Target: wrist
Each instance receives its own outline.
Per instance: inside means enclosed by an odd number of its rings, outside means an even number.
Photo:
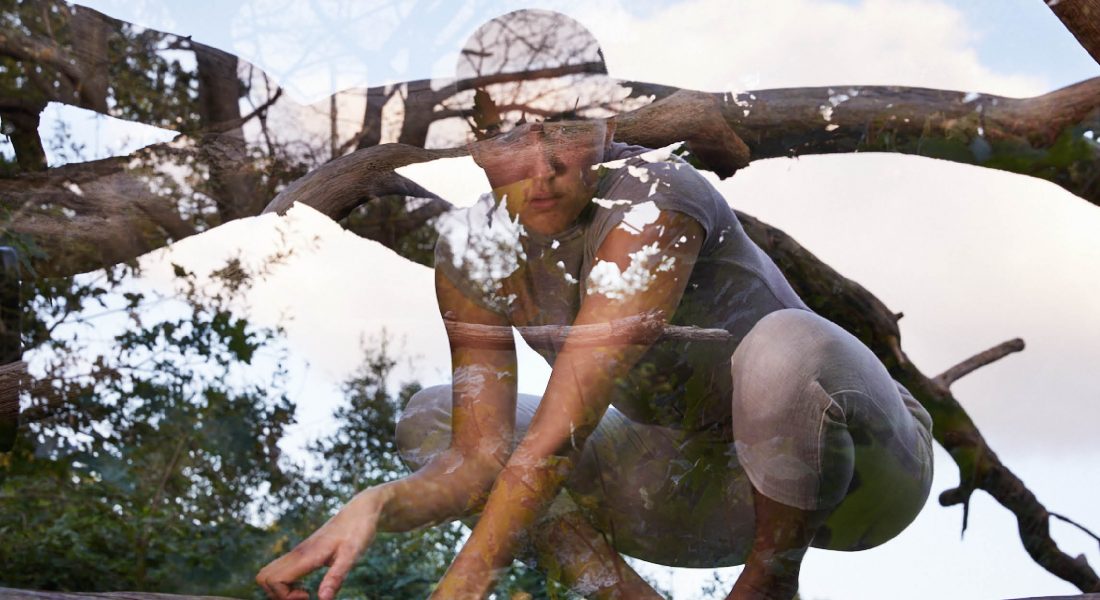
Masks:
[[[370,487],[361,490],[350,502],[364,505],[376,510],[380,513],[384,512],[386,507],[390,504],[394,495],[393,486],[389,483],[379,485]]]
[[[389,527],[387,525],[389,513],[392,512],[396,490],[393,482],[388,482],[383,484],[364,489],[356,497],[353,501],[359,501],[370,508],[377,516],[378,525],[380,530],[388,531]]]

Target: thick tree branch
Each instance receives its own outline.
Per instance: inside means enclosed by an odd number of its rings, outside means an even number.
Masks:
[[[722,178],[732,176],[738,169],[748,165],[751,158],[750,149],[724,119],[719,99],[715,95],[685,90],[680,90],[667,97],[648,105],[620,116],[617,120],[616,138],[626,142],[649,147],[661,147],[680,141],[686,142],[689,151],[698,156],[703,163]]]
[[[81,80],[81,71],[80,66],[70,52],[50,40],[22,33],[12,26],[5,24],[0,27],[0,54],[19,60],[49,67],[57,70],[74,82]]]
[[[397,195],[420,198],[439,198],[434,194],[395,172],[397,168],[411,164],[467,155],[465,148],[433,150],[399,144],[386,144],[357,151],[327,163],[290,185],[270,202],[263,212],[285,213],[295,202],[301,202],[336,220],[341,220],[360,204],[372,198],[391,195]]]
[[[1045,4],[1054,12],[1067,28],[1098,64],[1100,64],[1100,0],[1044,0]]]
[[[0,179],[0,205],[10,217],[0,227],[0,234],[27,247],[28,257],[39,275],[65,275],[92,270],[127,261],[166,244],[197,232],[196,227],[181,216],[178,198],[159,194],[158,167],[170,167],[166,157],[175,152],[194,152],[189,149],[168,143],[148,147],[132,155],[66,165],[40,173],[27,174],[13,179]]]
[[[1016,99],[968,92],[877,86],[846,86],[766,90],[723,96],[723,110],[732,129],[750,147],[752,160],[798,155],[860,152],[899,152],[1004,170],[1046,179],[1091,202],[1100,206],[1100,143],[1084,134],[1088,131],[1100,131],[1100,78],[1095,78],[1033,98]]]
[[[96,11],[79,6],[73,6],[71,23],[72,55],[80,69],[79,78],[73,81],[77,84],[79,98],[83,106],[100,113],[106,113],[110,110],[107,100],[109,93],[109,41],[115,21]]]

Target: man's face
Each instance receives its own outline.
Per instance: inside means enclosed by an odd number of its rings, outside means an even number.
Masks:
[[[470,148],[475,161],[484,170],[497,198],[504,199],[511,215],[518,215],[520,223],[527,229],[544,234],[557,233],[569,227],[592,199],[595,191],[596,175],[593,167],[604,160],[604,151],[609,141],[612,127],[604,121],[568,121],[562,122],[524,124],[505,134],[476,142]]]

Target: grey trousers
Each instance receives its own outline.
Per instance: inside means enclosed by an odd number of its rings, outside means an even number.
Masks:
[[[733,438],[633,422],[611,406],[586,444],[561,501],[578,506],[621,553],[664,565],[682,567],[715,567],[742,564],[751,546],[754,530],[752,488],[777,501],[806,510],[833,509],[812,545],[841,551],[874,547],[896,536],[916,517],[928,497],[932,475],[931,419],[926,411],[889,374],[868,348],[840,327],[810,311],[787,308],[767,315],[754,326],[731,357]],[[400,453],[411,468],[417,469],[450,444],[451,386],[429,387],[414,395],[398,420],[397,440]],[[523,436],[541,398],[521,393],[517,400],[516,443]]]

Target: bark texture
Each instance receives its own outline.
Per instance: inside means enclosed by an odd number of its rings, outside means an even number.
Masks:
[[[1098,64],[1100,64],[1100,0],[1047,0],[1046,4],[1062,22]]]

